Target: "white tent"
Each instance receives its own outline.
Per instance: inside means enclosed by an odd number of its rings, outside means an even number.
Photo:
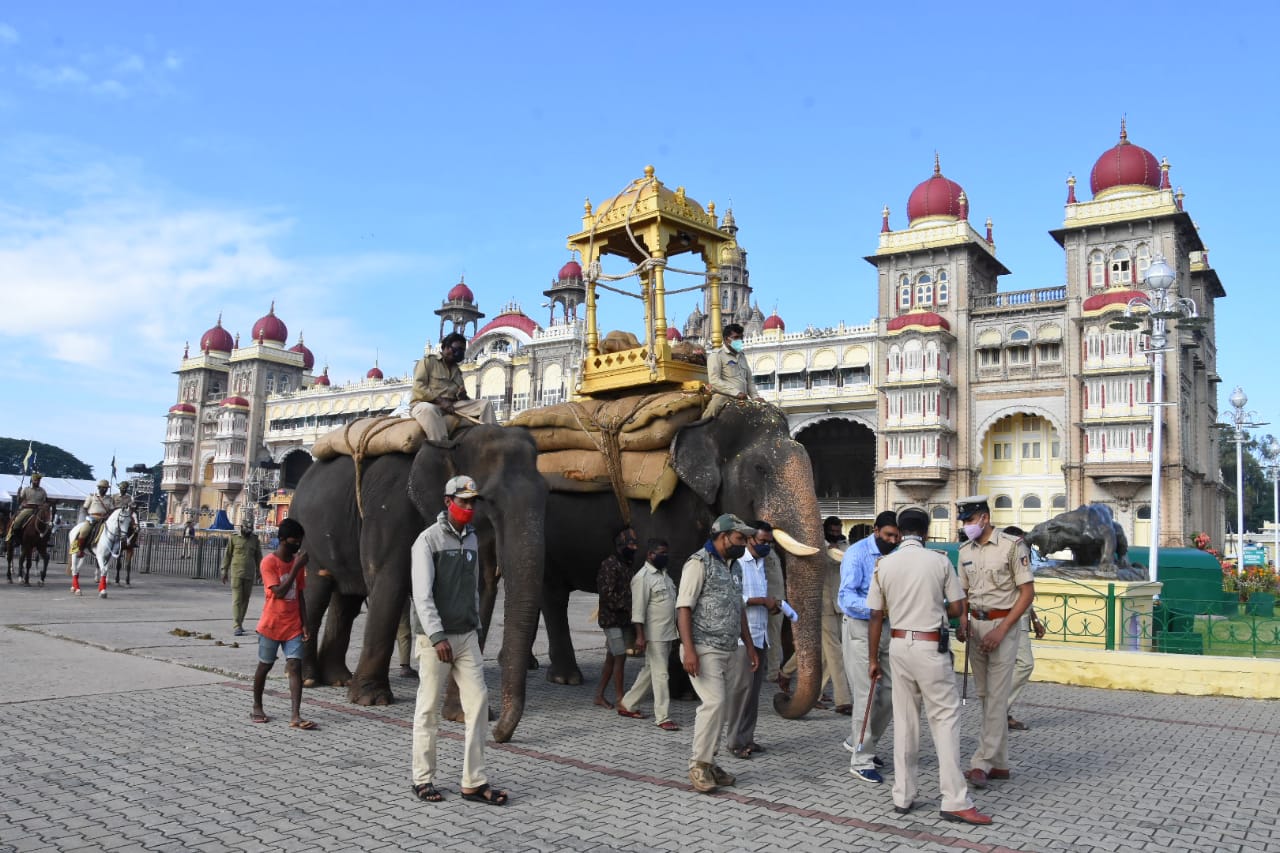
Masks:
[[[88,495],[96,491],[98,480],[67,479],[44,476],[41,484],[50,499],[60,502],[74,502],[78,507]],[[29,482],[29,478],[11,474],[0,474],[0,501],[7,504],[15,498],[20,487]]]

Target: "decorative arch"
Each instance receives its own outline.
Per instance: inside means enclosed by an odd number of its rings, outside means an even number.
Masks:
[[[1006,417],[1018,414],[1031,415],[1043,418],[1053,426],[1061,440],[1065,442],[1068,434],[1061,419],[1058,415],[1038,406],[1027,404],[1020,404],[1003,407],[989,415],[977,424],[974,434],[975,438],[974,449],[974,468],[981,468],[986,461],[983,456],[986,436],[996,422]]]
[[[877,428],[873,413],[865,413],[858,411],[826,412],[806,414],[790,425],[790,434],[793,439],[806,429],[822,422],[832,420],[839,420],[851,422],[865,427],[875,433]]]

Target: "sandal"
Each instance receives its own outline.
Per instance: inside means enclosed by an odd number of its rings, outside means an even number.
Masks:
[[[748,747],[752,754],[761,754],[767,752],[766,748],[756,743],[752,742]]]
[[[426,802],[440,802],[445,798],[432,783],[424,783],[412,786],[413,794],[420,800]]]
[[[269,722],[269,719],[265,713],[251,712],[250,717],[251,722],[256,723],[265,723]]]
[[[471,792],[462,792],[461,796],[465,800],[498,806],[507,805],[508,795],[506,791],[493,788],[487,783]]]
[[[752,754],[751,746],[745,746],[741,747],[733,748],[729,751],[735,758],[742,759],[750,759]]]
[[[629,710],[624,708],[619,705],[617,709],[617,712],[620,716],[633,719],[646,719],[647,715],[639,711]]]
[[[289,723],[290,728],[305,730],[314,730],[318,728],[317,724],[310,720],[303,719]]]
[[[658,727],[666,731],[679,731],[681,727],[674,720],[666,720],[657,724]]]

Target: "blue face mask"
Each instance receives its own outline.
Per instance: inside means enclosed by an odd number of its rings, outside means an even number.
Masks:
[[[753,549],[757,557],[762,559],[768,556],[771,551],[771,545],[767,543],[761,543],[759,544],[754,544]]]
[[[730,349],[737,353],[742,353],[744,345],[742,340],[738,339],[730,342],[729,345]]]

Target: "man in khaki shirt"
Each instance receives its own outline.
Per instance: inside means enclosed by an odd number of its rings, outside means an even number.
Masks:
[[[650,538],[646,546],[646,562],[630,581],[632,608],[631,618],[636,630],[635,648],[645,654],[644,665],[632,687],[619,702],[618,709],[634,711],[652,687],[654,699],[654,719],[657,726],[665,731],[678,731],[681,727],[669,717],[670,695],[668,683],[668,662],[672,642],[678,638],[675,616],[676,587],[666,571],[669,562],[668,543],[665,539]]]
[[[977,691],[983,702],[983,724],[978,747],[971,760],[971,768],[967,775],[974,788],[986,788],[989,779],[1002,780],[1010,777],[1007,749],[1008,724],[1007,713],[1018,648],[1017,629],[1034,596],[1029,551],[1024,542],[992,527],[987,496],[980,495],[959,499],[957,513],[968,539],[958,551],[958,571],[960,582],[968,596],[968,612],[958,634],[960,641],[966,642]]]
[[[731,322],[723,328],[723,345],[707,354],[707,364],[708,384],[712,392],[712,398],[704,411],[704,416],[709,417],[714,415],[730,401],[737,400],[759,399],[749,363],[743,351],[743,326]]]
[[[867,659],[863,661],[872,684],[884,675],[880,666],[880,651],[885,620],[892,619],[892,641],[889,645],[894,731],[895,782],[892,790],[896,813],[905,815],[913,810],[916,796],[921,703],[928,719],[937,754],[939,779],[942,796],[940,814],[944,820],[979,825],[992,824],[992,818],[977,811],[970,799],[960,764],[960,705],[951,655],[939,647],[944,620],[949,616],[961,616],[965,605],[964,594],[946,556],[922,547],[930,522],[929,515],[917,507],[900,511],[895,522],[902,539],[900,546],[877,563],[865,600],[870,616],[867,632]]]
[[[442,342],[440,355],[427,355],[416,364],[411,395],[411,415],[422,426],[427,438],[436,442],[448,439],[447,414],[473,423],[496,424],[496,419],[488,400],[471,401],[466,391],[459,365],[465,356],[467,339],[456,331],[445,337]]]

